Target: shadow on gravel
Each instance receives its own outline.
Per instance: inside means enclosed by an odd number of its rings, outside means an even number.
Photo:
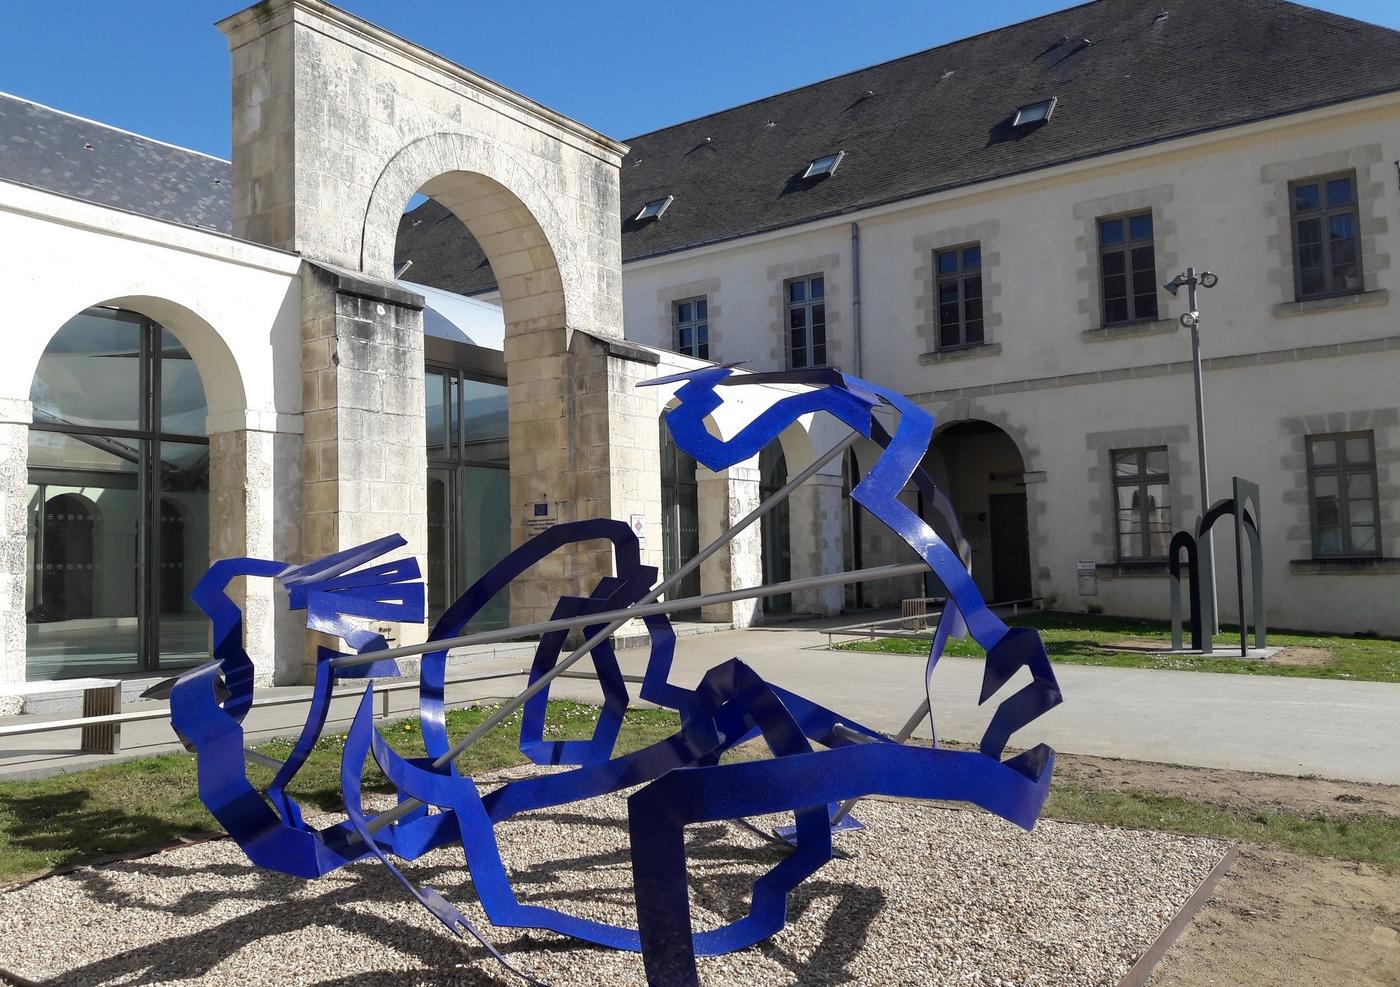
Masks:
[[[388,871],[372,864],[347,868],[318,882],[308,882],[232,862],[190,868],[151,858],[76,872],[65,879],[79,883],[75,896],[129,910],[186,918],[210,915],[229,902],[252,903],[253,911],[80,966],[44,983],[55,986],[95,983],[149,984],[203,978],[243,949],[314,926],[337,928],[362,941],[350,946],[364,956],[366,939],[396,953],[393,969],[316,980],[317,987],[396,987],[404,982],[403,958],[415,959],[434,982],[504,987],[518,982],[504,970],[496,971],[485,950],[471,939],[457,943],[435,924],[405,923],[401,906],[409,900]],[[886,904],[881,890],[851,884],[814,880],[798,888],[789,899],[789,926],[801,924],[810,910],[833,898],[823,929],[802,935],[804,943],[817,942],[816,948],[802,958],[769,940],[754,947],[793,972],[797,982],[845,983],[853,980],[843,970],[863,949],[873,921]],[[735,920],[747,912],[754,879],[787,855],[782,844],[739,848],[724,825],[696,826],[687,844],[694,898],[701,928]],[[630,855],[622,849],[532,865],[512,873],[523,900],[607,902],[623,906],[624,922],[632,924]],[[502,933],[498,948],[528,970],[531,956],[571,952],[579,963],[598,948],[551,935],[498,930],[486,923],[480,929],[490,940]],[[407,874],[417,884],[430,884],[460,906],[478,905],[470,881],[456,864],[434,866],[408,865]],[[170,891],[187,880],[203,883],[212,876],[227,887],[191,889],[171,900]],[[567,874],[584,875],[589,886],[576,891],[544,886],[567,881]],[[299,967],[287,969],[285,982],[308,982],[304,956]],[[130,891],[133,876],[150,880],[153,891],[147,896]],[[601,867],[616,871],[616,884],[588,879]],[[564,821],[568,813],[543,817],[551,822]],[[334,969],[335,957],[327,955],[324,970]],[[588,825],[608,824],[610,820],[587,819]]]

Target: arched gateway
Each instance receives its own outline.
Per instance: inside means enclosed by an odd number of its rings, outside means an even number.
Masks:
[[[482,246],[498,282],[506,325],[512,539],[517,544],[540,525],[593,516],[622,517],[655,511],[644,492],[658,453],[654,415],[630,393],[633,382],[650,376],[655,358],[623,343],[618,171],[626,147],[474,73],[318,0],[268,0],[220,22],[233,55],[233,229],[236,236],[299,252],[303,259],[302,367],[305,425],[302,552],[310,558],[398,529],[421,557],[427,552],[421,300],[393,284],[393,249],[400,216],[414,193],[428,194],[456,214]],[[578,592],[611,564],[604,551],[592,558],[582,553],[512,590],[515,621],[544,618],[561,592]]]

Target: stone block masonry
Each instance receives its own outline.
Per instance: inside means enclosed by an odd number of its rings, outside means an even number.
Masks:
[[[300,556],[305,561],[398,531],[408,541],[406,551],[418,557],[420,566],[426,573],[426,441],[423,406],[422,298],[393,285],[308,262],[302,268],[302,359],[303,411],[307,424],[301,455],[302,496]],[[400,643],[413,643],[426,637],[417,625],[395,629]],[[305,656],[309,668],[317,643],[334,646],[331,641],[313,641]]]

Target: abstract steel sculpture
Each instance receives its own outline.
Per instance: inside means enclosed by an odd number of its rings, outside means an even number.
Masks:
[[[1196,519],[1195,532],[1181,531],[1174,534],[1169,549],[1169,574],[1173,651],[1183,651],[1181,586],[1183,553],[1187,568],[1191,649],[1204,655],[1213,654],[1213,639],[1207,628],[1215,628],[1216,615],[1208,611],[1214,598],[1214,567],[1208,533],[1216,522],[1228,515],[1233,517],[1237,598],[1240,621],[1240,657],[1249,655],[1249,624],[1246,619],[1244,580],[1245,547],[1249,550],[1252,596],[1250,614],[1254,623],[1255,648],[1263,649],[1267,646],[1262,549],[1260,525],[1260,489],[1256,483],[1233,477],[1233,497],[1216,502],[1204,516]]]
[[[667,421],[678,446],[715,472],[749,459],[800,416],[825,411],[853,431],[670,578],[655,587],[656,569],[641,564],[638,541],[626,523],[607,519],[560,523],[528,541],[491,569],[440,617],[425,645],[391,649],[358,621],[422,621],[425,592],[415,560],[375,561],[405,542],[395,535],[297,567],[254,558],[218,561],[200,582],[193,597],[214,624],[213,661],[178,677],[170,688],[172,726],[197,756],[200,798],[256,865],[310,879],[370,855],[378,857],[417,900],[455,934],[469,933],[530,984],[440,893],[411,883],[390,858],[411,860],[448,843],[461,843],[480,904],[494,925],[547,929],[595,944],[642,952],[651,985],[699,985],[695,956],[731,953],[782,929],[789,892],[831,858],[833,829],[853,824],[847,815],[854,800],[872,794],[971,802],[1024,828],[1033,827],[1048,793],[1055,752],[1043,744],[1002,760],[1010,736],[1062,701],[1053,670],[1036,631],[1008,627],[990,611],[972,579],[951,506],[919,466],[933,434],[933,417],[903,396],[832,370],[736,375],[717,366],[651,382],[682,382]],[[930,570],[948,590],[926,662],[924,699],[896,741],[766,680],[737,658],[713,667],[694,690],[669,682],[675,637],[665,613],[701,605]],[[862,436],[885,450],[851,495],[913,548],[922,560],[692,598],[655,602],[708,557]],[[495,825],[518,814],[630,788],[628,819],[638,921],[633,930],[518,900],[499,854]],[[245,750],[241,722],[252,703],[252,666],[242,646],[241,613],[225,590],[240,575],[276,578],[288,591],[291,608],[308,610],[307,627],[344,640],[353,654],[320,648],[310,714],[291,755],[262,792],[250,782],[244,763],[270,760]],[[370,681],[346,739],[341,775],[347,819],[319,830],[308,825],[285,789],[321,734],[336,681],[398,674],[395,658],[420,653],[420,715],[427,758],[407,759],[393,751],[373,725]],[[694,933],[687,899],[684,826],[777,812],[794,813],[793,852],[754,883],[749,914],[720,928]],[[1031,680],[999,704],[976,752],[903,744],[931,707],[931,676],[949,638],[970,633],[987,653],[979,705],[994,696],[1024,667]],[[534,635],[540,639],[526,689],[457,745],[450,747],[444,717],[443,687],[449,648]],[[597,539],[611,542],[616,575],[601,579],[588,597],[561,597],[551,621],[459,637],[480,609],[530,567],[566,545]],[[675,735],[629,755],[612,756],[629,695],[610,643],[611,634],[630,618],[642,618],[651,637],[640,697],[680,714]],[[521,708],[520,749],[535,763],[573,766],[567,771],[507,782],[484,795],[455,768],[456,756]],[[589,654],[605,697],[597,726],[589,740],[552,742],[542,737],[550,681]],[[723,402],[716,388],[768,382],[804,384],[810,389],[780,399],[727,442],[709,435],[703,419]],[[361,774],[369,754],[400,794],[398,807],[371,817],[363,807]],[[964,552],[962,558],[897,497],[912,480],[942,512]],[[774,754],[769,760],[719,764],[721,754],[758,737]],[[586,641],[560,660],[568,631],[582,626]],[[875,418],[877,408],[898,416],[893,435]]]

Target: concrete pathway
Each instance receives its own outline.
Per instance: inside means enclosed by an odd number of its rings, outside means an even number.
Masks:
[[[1056,668],[1067,701],[1012,740],[1022,746],[1044,741],[1060,751],[1141,760],[1400,785],[1400,684],[1392,684],[1065,665]],[[921,699],[923,661],[918,657],[829,651],[820,630],[781,627],[709,634],[680,639],[672,680],[691,686],[714,664],[738,655],[769,679],[884,731],[897,731]],[[980,660],[946,658],[935,675],[935,710],[941,738],[976,742],[993,710],[975,706],[983,669]],[[0,748],[0,776],[19,777],[112,762],[111,756],[74,756],[76,730],[7,739]],[[476,681],[448,687],[447,696],[453,704],[514,694],[523,684],[529,649],[454,664],[449,677],[480,676]],[[304,717],[305,705],[255,707],[245,722],[252,740],[296,732]],[[124,755],[137,756],[177,747],[167,722],[153,720],[123,727]],[[595,700],[596,685],[571,678],[555,685],[555,696]],[[349,696],[333,704],[332,725],[343,728],[358,701]],[[619,654],[626,672],[640,673],[646,661],[645,649],[628,649]],[[416,692],[407,690],[391,695],[391,715],[402,715],[416,704]],[[259,699],[286,698],[308,690],[281,688],[259,693]],[[1011,695],[1020,680],[1006,686],[1001,696]],[[930,735],[926,721],[918,735]]]

